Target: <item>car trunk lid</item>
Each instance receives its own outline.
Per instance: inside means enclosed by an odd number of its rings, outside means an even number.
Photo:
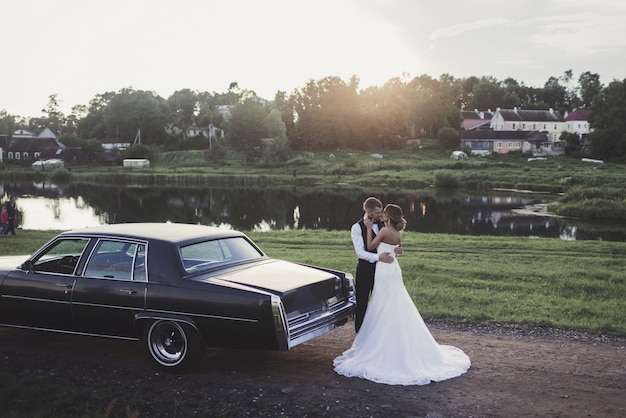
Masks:
[[[248,268],[234,269],[222,272],[213,278],[257,289],[280,296],[288,316],[326,308],[345,299],[341,278],[329,272],[285,261],[272,259],[255,263],[253,276]]]

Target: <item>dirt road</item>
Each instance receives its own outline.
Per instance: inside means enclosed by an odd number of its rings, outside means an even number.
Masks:
[[[473,359],[470,371],[461,377],[424,386],[390,386],[336,375],[332,368],[332,360],[350,346],[355,334],[350,324],[313,341],[300,345],[290,352],[255,352],[228,350],[210,350],[195,372],[183,375],[160,374],[148,361],[139,344],[86,337],[66,336],[0,328],[0,368],[10,376],[28,376],[52,379],[64,390],[76,390],[88,398],[90,393],[99,395],[93,401],[102,403],[102,411],[112,411],[109,416],[170,417],[207,416],[240,417],[282,416],[291,417],[530,417],[626,417],[626,339],[601,337],[568,331],[460,327],[430,323],[431,330],[438,342],[461,347]]]

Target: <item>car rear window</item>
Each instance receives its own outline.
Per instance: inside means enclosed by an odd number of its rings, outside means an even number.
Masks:
[[[181,247],[180,252],[184,267],[189,272],[198,271],[215,267],[216,265],[254,259],[264,256],[256,247],[243,237],[233,237],[221,239],[201,242]]]

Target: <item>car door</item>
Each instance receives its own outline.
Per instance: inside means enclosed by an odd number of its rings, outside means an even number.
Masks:
[[[2,289],[2,298],[0,302],[0,322],[12,325],[53,330],[76,331],[76,324],[73,318],[71,305],[72,293],[76,280],[75,272],[77,268],[78,262],[90,240],[82,238],[61,238],[52,242],[20,267],[10,272],[5,279]]]
[[[95,245],[81,276],[76,278],[73,290],[72,301],[72,309],[80,331],[89,334],[131,338],[139,337],[134,322],[135,315],[145,309],[145,300],[147,285],[147,279],[145,273],[145,259],[146,243],[113,239],[99,239]]]

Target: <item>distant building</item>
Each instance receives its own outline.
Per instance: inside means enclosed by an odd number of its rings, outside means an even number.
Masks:
[[[565,119],[559,112],[552,109],[546,110],[525,110],[514,108],[512,109],[497,109],[490,122],[490,128],[496,131],[523,131],[528,132],[537,131],[542,132],[547,134],[550,141],[555,142],[559,141],[559,137],[561,132],[565,131]]]
[[[591,132],[590,126],[588,120],[591,110],[583,109],[574,109],[573,111],[565,113],[565,131],[571,133],[577,133],[580,139]]]
[[[129,140],[126,140],[114,138],[104,138],[100,140],[100,141],[104,150],[113,150],[115,149],[120,150],[124,150],[132,145]]]
[[[128,168],[146,168],[150,167],[150,161],[147,159],[124,159],[123,162],[123,167]]]
[[[460,131],[461,139],[461,147],[470,150],[470,154],[475,155],[488,155],[494,153],[508,153],[514,151],[524,151],[524,142],[528,133],[520,131],[504,131],[482,130]]]
[[[471,130],[490,129],[490,123],[493,116],[493,112],[489,109],[488,111],[479,111],[476,109],[473,111],[461,111],[461,128],[464,130]]]
[[[6,155],[7,160],[37,160],[45,150],[57,150],[63,147],[53,138],[21,137],[16,137],[14,136],[7,148]]]

